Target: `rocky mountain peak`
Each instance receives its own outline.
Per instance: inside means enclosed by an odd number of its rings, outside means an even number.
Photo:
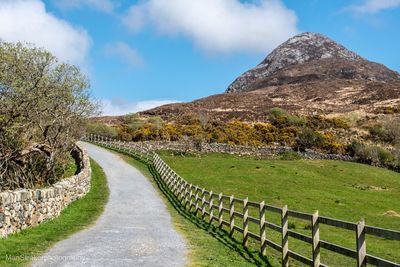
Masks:
[[[367,65],[372,62],[367,61],[355,53],[347,49],[326,36],[316,33],[306,32],[291,38],[272,51],[258,66],[237,78],[228,88],[226,92],[230,93],[233,92],[254,90],[263,85],[275,85],[271,81],[272,78],[281,84],[286,83],[292,83],[298,81],[306,81],[310,76],[314,79],[325,79],[334,77],[360,78],[376,80],[385,79],[388,77],[399,77],[398,74],[389,73],[381,74],[385,71],[380,67],[376,67],[380,70],[378,75],[374,75],[374,66],[368,67],[368,74],[364,70],[358,71],[361,69],[350,62],[366,62]],[[293,66],[302,66],[310,62],[314,62],[307,67],[293,70]],[[340,67],[341,69],[334,73],[334,65],[338,66],[337,62],[341,62]],[[269,82],[264,81],[268,78],[271,78]],[[288,68],[292,70],[290,73],[287,72]],[[334,63],[333,65],[327,64],[327,62]],[[322,68],[316,68],[321,64]],[[308,69],[308,73],[304,74]],[[314,72],[311,72],[312,67]]]
[[[277,48],[270,54],[267,57],[258,67],[263,68],[270,74],[279,69],[281,69],[294,64],[300,64],[314,60],[329,58],[334,58],[351,60],[362,59],[358,55],[335,42],[327,37],[317,33],[306,32],[291,38]]]

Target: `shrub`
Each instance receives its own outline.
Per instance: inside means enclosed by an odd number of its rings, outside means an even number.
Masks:
[[[394,161],[394,155],[393,157],[392,153],[381,147],[377,147],[377,153],[380,165],[384,166],[387,165],[391,165]]]
[[[283,109],[276,107],[274,108],[272,108],[269,112],[269,116],[270,120],[272,118],[282,117],[286,117],[287,116],[287,112]]]
[[[58,62],[57,58],[47,51],[18,43],[6,43],[0,41],[0,180],[0,189],[30,188],[54,183],[61,177],[68,162],[69,155],[75,144],[85,133],[85,127],[88,117],[96,114],[97,105],[92,102],[89,95],[89,81],[76,66]]]
[[[118,132],[115,128],[102,123],[90,123],[87,127],[87,131],[90,135],[91,134],[99,135],[112,138],[116,138],[118,136]]]
[[[358,143],[353,143],[353,145],[354,155],[362,162],[374,165],[386,166],[390,166],[394,164],[395,162],[395,155],[383,148],[378,146],[371,146]]]
[[[387,141],[393,145],[400,143],[400,120],[398,119],[396,120],[388,121],[384,124],[384,128],[386,132],[386,135]]]
[[[141,127],[146,123],[144,120],[135,120],[137,121],[133,121],[128,124],[127,124],[129,132],[130,131],[135,131],[139,129]]]
[[[362,147],[364,145],[359,142],[354,140],[349,146],[348,144],[347,150],[348,154],[353,157],[357,155],[358,152]]]
[[[302,127],[306,125],[307,121],[308,120],[304,117],[303,116],[289,115],[287,118],[287,123],[292,126],[297,126]]]
[[[297,141],[297,145],[299,149],[303,150],[309,148],[316,148],[321,147],[324,141],[324,138],[322,134],[313,130],[313,129],[306,127],[302,129],[302,130],[298,136]]]
[[[344,120],[339,118],[328,118],[323,116],[317,115],[315,116],[309,117],[307,121],[307,126],[313,129],[318,129],[322,130],[325,129],[338,128],[349,129],[350,127],[348,123]]]
[[[271,123],[275,125],[276,124],[282,125],[285,121],[286,123],[287,113],[288,112],[280,108],[276,107],[274,108],[273,108],[269,111],[268,118]]]
[[[397,167],[399,170],[400,172],[400,144],[397,144],[394,149],[393,153],[394,161],[395,161],[394,163]]]
[[[124,132],[122,132],[118,134],[118,139],[125,141],[132,141],[132,135],[128,133]]]
[[[257,123],[252,127],[254,127],[255,133],[259,141],[265,144],[269,144],[274,142],[277,141],[277,137],[278,129],[274,126],[272,124],[266,123]]]
[[[400,120],[398,119],[396,120],[390,120],[386,121],[382,124],[378,124],[371,127],[370,127],[369,131],[371,136],[375,139],[392,144],[393,145],[394,145],[400,142]]]
[[[299,160],[303,157],[300,154],[294,151],[286,151],[280,154],[280,158],[283,160]]]
[[[355,156],[362,162],[373,165],[378,165],[379,161],[379,157],[377,147],[365,145],[360,145],[355,152]]]

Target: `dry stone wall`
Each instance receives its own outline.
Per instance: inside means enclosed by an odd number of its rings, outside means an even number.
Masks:
[[[45,220],[54,218],[60,215],[62,210],[75,200],[84,196],[90,189],[91,170],[89,157],[87,153],[81,146],[77,145],[77,152],[80,163],[80,170],[78,174],[60,181],[48,188],[34,189],[22,189],[11,191],[0,192],[0,236],[4,238],[13,233],[18,232],[32,226],[36,226]]]
[[[165,150],[169,150],[183,152],[206,153],[225,153],[237,155],[266,156],[276,156],[288,151],[293,151],[291,147],[277,146],[261,146],[257,147],[233,145],[218,143],[205,143],[187,142],[153,141],[147,141],[145,142],[135,142],[135,144],[150,151]],[[332,160],[355,161],[355,159],[347,155],[331,154],[318,153],[318,152],[311,150],[307,150],[303,152],[297,152],[302,156],[309,159],[320,160],[327,159]]]

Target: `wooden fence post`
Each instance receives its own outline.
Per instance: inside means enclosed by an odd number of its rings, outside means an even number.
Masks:
[[[248,204],[248,199],[247,196],[244,200],[243,205],[243,244],[246,248],[248,244],[248,223],[249,225],[248,216],[248,209],[249,211]]]
[[[179,184],[179,197],[182,204],[184,201],[184,188],[185,184],[183,179],[180,179]]]
[[[320,245],[319,226],[319,212],[317,211],[313,214],[312,219],[312,244],[313,267],[319,267],[320,265]]]
[[[165,180],[163,176],[164,174],[164,170],[165,172],[163,165],[162,167],[161,161],[158,165],[158,172],[160,176],[163,180]]]
[[[182,179],[182,186],[181,184],[182,189],[181,198],[181,202],[184,206],[186,209],[187,197],[187,193],[188,195],[187,189],[187,185],[188,185],[186,181]]]
[[[288,253],[288,228],[288,208],[286,204],[282,209],[281,213],[281,217],[282,245],[282,266],[285,267],[289,266],[288,263],[288,258],[289,260]]]
[[[162,177],[164,181],[167,186],[168,189],[172,189],[170,188],[172,181],[172,172],[169,172],[171,171],[164,166],[166,165],[161,165],[162,171]]]
[[[222,193],[220,193],[218,197],[219,204],[218,207],[218,219],[219,227],[222,227],[223,219],[223,206]]]
[[[171,173],[170,174],[169,170],[163,165],[160,166],[161,170],[160,175],[161,177],[164,181],[168,188],[169,188],[169,185]]]
[[[234,196],[232,195],[229,200],[230,210],[230,235],[233,235],[234,231],[234,225],[235,227],[234,220]]]
[[[165,166],[166,170],[165,177],[167,186],[172,192],[172,186],[174,181],[173,176],[173,174],[171,170],[166,168]]]
[[[197,216],[198,211],[199,207],[198,202],[199,198],[198,189],[196,186],[196,190],[195,193],[196,191],[195,198],[195,215]]]
[[[179,180],[177,175],[175,174],[177,173],[173,173],[174,181],[173,188],[172,190],[174,195],[179,199],[178,191],[176,190],[178,190]]]
[[[166,165],[162,163],[161,165],[162,175],[163,180],[164,180],[168,187],[168,189],[170,185],[169,184],[171,181],[172,174],[170,170],[165,166]]]
[[[189,211],[190,213],[193,203],[192,199],[193,197],[192,184],[190,184],[189,187]]]
[[[176,180],[177,180],[175,188],[176,196],[179,201],[181,200],[181,188],[182,182],[180,178],[180,177],[175,174]]]
[[[363,218],[357,225],[356,234],[357,240],[356,238],[357,252],[357,265],[358,267],[362,267],[366,266],[366,249],[365,230],[365,222]]]
[[[202,218],[204,219],[205,213],[205,200],[206,202],[205,195],[205,190],[203,187],[202,192],[202,201],[201,199],[202,203],[201,201],[202,214]]]
[[[180,180],[178,176],[176,176],[178,175],[174,173],[174,176],[176,180],[176,182],[174,186],[174,193],[178,200],[179,200],[180,193],[179,189],[180,191]]]
[[[182,179],[181,178],[180,185],[180,199],[181,203],[185,203],[185,198],[186,182]]]
[[[213,193],[211,190],[209,197],[209,222],[212,223],[213,219]]]
[[[260,228],[260,251],[263,256],[267,255],[266,254],[266,234],[265,215],[265,203],[263,200],[260,204],[259,212]]]
[[[185,204],[185,209],[186,209],[189,202],[189,195],[191,191],[191,184],[187,183],[186,182],[185,191],[185,201],[184,206]]]

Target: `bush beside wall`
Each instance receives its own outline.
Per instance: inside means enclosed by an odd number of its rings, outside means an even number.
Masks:
[[[8,191],[0,192],[0,236],[4,238],[11,234],[39,224],[45,220],[54,218],[60,215],[62,210],[75,200],[84,196],[90,189],[90,182],[91,172],[89,156],[85,150],[78,145],[77,147],[80,164],[80,171],[78,174],[60,181],[48,188],[34,189],[20,189],[12,191]]]

